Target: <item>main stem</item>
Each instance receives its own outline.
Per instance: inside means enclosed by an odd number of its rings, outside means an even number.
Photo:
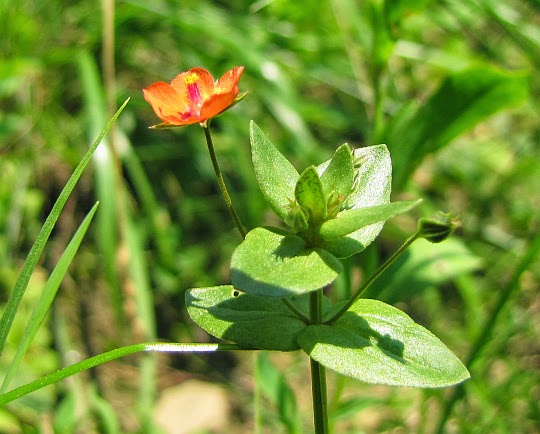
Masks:
[[[233,205],[232,200],[229,194],[223,177],[218,163],[209,128],[207,122],[201,125],[204,132],[210,156],[220,189],[230,213],[242,237],[245,239],[246,235],[246,231],[242,224],[238,215]]]
[[[328,423],[327,400],[327,395],[326,372],[325,367],[310,357],[311,378],[312,384],[312,394],[315,434],[326,434],[329,432]],[[315,292],[311,293],[310,304],[310,324],[321,324],[323,320],[322,305],[323,292],[321,288]]]

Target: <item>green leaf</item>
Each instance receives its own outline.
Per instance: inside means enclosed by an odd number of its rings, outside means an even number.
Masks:
[[[236,290],[232,285],[207,288],[190,289],[186,293],[186,303],[188,312],[193,321],[210,334],[218,338],[230,340],[238,344],[262,349],[280,351],[291,351],[300,349],[296,340],[297,334],[305,328],[306,324],[291,311],[281,299],[249,295]],[[307,302],[298,308],[307,314]]]
[[[56,406],[56,410],[54,416],[54,432],[72,432],[77,431],[77,427],[79,423],[79,419],[77,416],[77,404],[79,400],[74,387],[68,390],[67,393]]]
[[[272,404],[277,407],[280,421],[286,429],[286,433],[302,433],[300,415],[293,390],[287,382],[287,378],[282,371],[271,362],[268,352],[259,352],[257,359],[256,368],[255,372],[257,385]]]
[[[405,313],[391,306],[376,300],[360,299],[341,318],[331,325],[311,325],[302,331],[298,339],[299,344],[309,356],[323,365],[339,373],[368,383],[398,386],[429,387],[443,387],[459,383],[470,377],[468,371],[455,355],[435,336],[425,328],[417,324]]]
[[[18,308],[28,284],[30,278],[52,231],[66,202],[90,160],[94,152],[100,143],[129,101],[129,97],[118,110],[106,126],[93,143],[80,162],[67,182],[59,196],[39,233],[26,259],[4,311],[0,324],[0,354],[2,353],[4,346]]]
[[[331,160],[324,165],[318,167],[319,174],[326,196],[333,192],[343,196],[348,196],[352,190],[354,182],[354,171],[352,154],[348,144],[344,144],[338,148]]]
[[[127,211],[124,216],[124,223],[126,227],[125,238],[126,245],[129,250],[129,270],[130,280],[134,286],[133,291],[130,295],[136,304],[138,324],[145,337],[152,339],[156,339],[156,321],[154,307],[155,307],[154,298],[149,270],[150,265],[148,261],[144,244],[144,231],[139,223],[131,213]]]
[[[326,197],[321,180],[318,175],[315,167],[311,166],[302,172],[297,182],[295,189],[295,198],[299,205],[300,205],[310,213],[311,218],[310,225],[313,226],[318,224],[326,218]]]
[[[98,203],[96,203],[87,215],[79,227],[66,248],[46,283],[31,316],[28,320],[24,333],[18,345],[17,351],[5,375],[2,385],[0,389],[0,393],[5,392],[16,372],[22,360],[51,307],[61,283],[89,227],[98,207]]]
[[[390,202],[392,167],[392,163],[389,152],[386,145],[382,144],[368,147],[355,149],[353,153],[353,157],[355,162],[355,185],[351,194],[347,201],[348,208],[356,209]]]
[[[333,406],[331,416],[333,421],[342,420],[349,420],[361,411],[378,406],[385,405],[385,399],[381,396],[368,396],[362,395],[360,396],[354,396],[350,398],[343,398]]]
[[[432,0],[388,0],[384,2],[384,14],[390,28],[398,24],[413,13],[423,11]]]
[[[395,42],[391,34],[390,29],[387,23],[387,18],[385,14],[383,2],[380,1],[368,2],[369,8],[369,14],[371,31],[373,35],[372,38],[370,58],[370,65],[372,69],[376,71],[374,74],[380,74],[382,70],[387,69],[387,64],[395,46]]]
[[[233,344],[201,343],[173,343],[154,342],[150,343],[141,343],[118,348],[89,358],[39,378],[22,386],[16,388],[4,394],[0,395],[0,407],[32,392],[40,389],[51,384],[56,383],[68,377],[102,364],[133,353],[146,351],[151,352],[163,352],[170,353],[172,352],[185,353],[243,350],[243,347]]]
[[[275,228],[256,228],[248,233],[245,240],[234,250],[231,261],[231,280],[235,288],[254,295],[281,297],[310,292],[321,288],[331,283],[343,269],[339,260],[325,250],[318,248],[307,248],[305,241],[301,238],[288,232]]]
[[[275,147],[268,138],[252,120],[250,126],[250,132],[252,157],[256,178],[263,194],[266,200],[270,206],[278,216],[285,220],[287,215],[289,202],[294,198],[294,193],[299,174],[291,164]]]
[[[446,78],[437,90],[430,96],[422,107],[406,106],[390,125],[385,135],[394,157],[395,185],[402,187],[417,165],[427,154],[437,151],[459,135],[467,131],[491,115],[503,109],[522,103],[528,96],[528,85],[529,77],[520,73],[508,73],[484,66],[472,68],[454,73]]]
[[[96,387],[93,387],[86,391],[90,395],[89,397],[91,401],[91,407],[96,416],[97,422],[101,427],[103,433],[119,433],[121,429],[119,420],[119,416],[112,403],[101,396]],[[77,415],[79,411],[75,410],[73,414]],[[73,431],[77,431],[77,427],[74,427]],[[77,422],[79,422],[79,418],[76,416]],[[78,406],[79,399],[76,400]]]
[[[322,224],[319,233],[322,238],[326,240],[331,240],[340,238],[368,225],[386,220],[393,217],[398,214],[405,212],[417,205],[421,201],[403,201],[352,210],[343,211],[334,219],[329,220]]]
[[[352,192],[344,204],[350,209],[357,209],[390,203],[391,179],[392,165],[389,152],[385,145],[375,145],[370,147],[355,149],[353,155],[355,163],[355,183]],[[374,240],[382,229],[384,222],[379,222],[364,227],[342,238],[335,240],[327,240],[323,241],[323,247],[337,257],[342,258],[348,257],[362,250]],[[329,162],[319,165],[318,170],[322,171]]]

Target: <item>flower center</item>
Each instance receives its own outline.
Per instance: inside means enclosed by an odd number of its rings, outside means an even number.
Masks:
[[[187,75],[184,79],[186,85],[188,90],[189,98],[190,99],[192,108],[199,108],[202,104],[202,98],[197,82],[199,80],[199,76],[194,73]]]

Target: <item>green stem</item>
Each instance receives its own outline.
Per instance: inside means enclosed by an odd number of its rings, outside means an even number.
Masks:
[[[281,298],[282,302],[300,319],[307,324],[311,323],[310,322],[310,319],[305,316],[291,301],[285,298]]]
[[[529,247],[515,271],[510,282],[500,296],[492,314],[474,343],[470,353],[464,364],[469,370],[487,343],[488,343],[502,311],[509,301],[511,296],[520,286],[521,275],[530,267],[540,251],[540,235],[537,235]],[[437,428],[436,433],[443,434],[446,423],[452,412],[454,405],[464,396],[465,392],[464,385],[460,384],[454,390],[452,394],[447,400],[443,409]]]
[[[312,384],[312,394],[314,421],[315,434],[326,434],[329,432],[328,425],[327,395],[326,372],[325,367],[310,357],[311,378]],[[322,306],[323,291],[321,289],[311,293],[310,304],[310,324],[321,324],[323,319]]]
[[[201,126],[204,132],[208,148],[213,167],[216,175],[218,184],[227,206],[232,217],[242,237],[245,239],[246,235],[246,231],[242,224],[238,215],[233,205],[232,200],[229,194],[220,169],[217,159],[214,147],[209,128],[207,123],[202,123]]]
[[[388,47],[388,43],[385,27],[385,18],[386,12],[382,6],[383,2],[371,2],[371,12],[370,16],[372,37],[371,54],[369,57],[368,69],[373,93],[373,105],[371,143],[379,143],[382,139],[384,127],[383,84],[383,78],[385,71],[388,67],[388,56],[387,51]]]
[[[338,320],[360,297],[371,285],[399,256],[419,237],[420,233],[421,232],[417,231],[408,239],[405,242],[390,258],[378,268],[375,272],[359,289],[340,310],[340,311],[327,321],[326,320],[325,324],[331,324]]]

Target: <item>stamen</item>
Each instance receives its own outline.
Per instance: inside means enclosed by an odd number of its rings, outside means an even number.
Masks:
[[[194,84],[199,80],[199,76],[195,73],[191,73],[184,78],[185,83],[189,86]]]
[[[191,103],[190,105],[198,107],[203,103],[199,88],[196,84],[200,77],[195,73],[187,75],[184,79],[188,89],[189,98]]]

